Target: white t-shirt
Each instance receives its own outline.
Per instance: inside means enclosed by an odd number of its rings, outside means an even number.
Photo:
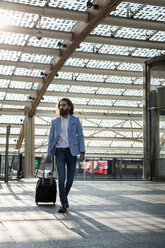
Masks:
[[[66,118],[61,117],[61,130],[59,136],[59,138],[56,145],[57,148],[65,148],[69,147],[68,136],[68,132],[69,120],[69,116]]]

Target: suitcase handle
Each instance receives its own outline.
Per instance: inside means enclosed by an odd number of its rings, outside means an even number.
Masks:
[[[45,177],[45,164],[52,164],[51,176],[51,180],[52,180],[54,168],[54,162],[52,161],[49,163],[45,163],[44,161],[43,165],[44,164],[43,177],[44,179]]]
[[[41,165],[44,165],[43,168],[43,171],[42,178],[45,178],[45,168],[46,166],[45,165],[48,164],[52,164],[52,168],[50,176],[51,176],[51,181],[53,177],[54,165],[54,161],[49,162],[51,163],[46,163],[44,162],[40,163],[40,164],[37,170],[35,177],[37,176],[38,172],[39,169]]]

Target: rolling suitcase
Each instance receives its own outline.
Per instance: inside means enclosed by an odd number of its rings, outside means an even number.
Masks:
[[[37,182],[36,188],[35,201],[38,206],[39,201],[40,202],[43,203],[47,203],[52,202],[54,205],[56,201],[57,187],[55,178],[53,178],[53,168],[54,170],[53,161],[52,163],[52,169],[50,174],[49,172],[50,177],[46,178],[45,177],[45,164],[44,162],[43,174],[42,178],[39,178],[39,180]]]

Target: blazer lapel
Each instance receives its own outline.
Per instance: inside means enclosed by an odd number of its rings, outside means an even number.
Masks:
[[[60,133],[61,129],[61,117],[57,118],[57,135]]]
[[[69,133],[70,133],[71,127],[73,120],[73,118],[70,114],[69,119],[68,132]]]

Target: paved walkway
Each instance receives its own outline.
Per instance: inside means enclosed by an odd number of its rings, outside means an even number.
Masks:
[[[20,181],[12,181],[7,184],[0,182],[0,248],[14,248],[18,247],[23,248],[88,248],[132,248],[136,247],[147,248],[165,248],[165,183],[137,181],[102,181],[98,182],[75,181],[69,198],[70,206],[68,213],[59,215],[58,210],[60,203],[58,197],[56,206],[46,205],[48,206],[36,206],[34,200],[36,179],[24,179]]]

